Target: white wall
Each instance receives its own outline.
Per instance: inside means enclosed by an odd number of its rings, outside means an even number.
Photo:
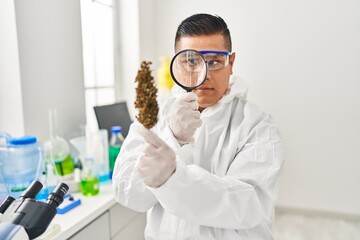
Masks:
[[[151,31],[146,28],[146,35],[141,33],[142,41],[155,37],[153,48],[154,54],[151,60],[156,61],[159,55],[172,55],[175,31],[180,21],[192,14],[200,12],[206,12],[220,15],[227,21],[233,38],[233,48],[237,55],[234,72],[247,80],[250,86],[249,99],[266,111],[272,114],[283,135],[286,149],[286,160],[278,204],[282,206],[306,209],[311,209],[353,214],[360,214],[360,149],[359,144],[360,124],[360,96],[357,92],[360,88],[360,2],[355,0],[334,1],[320,0],[299,0],[295,1],[279,0],[270,1],[208,0],[153,0],[154,5],[152,18],[154,22]],[[148,4],[146,0],[140,0],[141,5]],[[147,15],[142,21],[146,21],[151,17]],[[141,48],[150,46],[141,44]]]
[[[0,3],[0,131],[6,131],[16,136],[24,135],[24,126],[22,108],[22,103],[20,79],[20,74],[18,50],[15,16],[15,8],[13,0],[2,0]]]
[[[54,0],[50,1],[36,0],[27,1],[15,0],[15,4],[19,54],[20,58],[21,84],[21,88],[25,133],[37,136],[39,140],[45,140],[49,137],[48,110],[54,107],[58,112],[59,132],[63,137],[68,138],[80,133],[80,125],[85,124],[85,105],[83,71],[82,52],[81,22],[80,13],[80,0]]]
[[[139,7],[138,0],[133,0],[131,1],[125,0],[116,1],[119,14],[118,13],[119,29],[117,29],[119,40],[117,44],[120,44],[115,48],[119,50],[115,55],[118,59],[119,66],[116,67],[117,71],[117,79],[120,79],[120,84],[117,85],[117,101],[126,100],[131,117],[134,118],[135,114],[134,102],[135,100],[135,78],[140,65],[140,49],[139,36],[140,32],[139,15]]]

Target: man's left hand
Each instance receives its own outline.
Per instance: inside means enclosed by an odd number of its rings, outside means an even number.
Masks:
[[[137,160],[137,170],[139,175],[143,180],[146,185],[150,187],[156,188],[160,186],[165,183],[168,178],[172,175],[176,168],[176,156],[174,151],[161,139],[154,133],[144,127],[139,125],[137,132],[143,136],[146,142],[146,145],[142,155],[140,155]]]

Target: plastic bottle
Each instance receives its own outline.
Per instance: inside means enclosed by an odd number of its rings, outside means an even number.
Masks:
[[[41,156],[36,137],[32,136],[25,136],[18,138],[11,138],[8,143],[6,150],[6,156],[1,161],[2,165],[1,170],[1,174],[4,182],[11,196],[18,198],[21,194],[31,183],[33,181],[39,177],[39,174],[41,162]]]
[[[86,157],[88,158],[85,158],[83,163],[81,177],[81,188],[83,195],[88,196],[94,196],[98,194],[99,192],[99,180],[98,176],[94,172],[94,159],[90,157]]]
[[[109,145],[109,161],[110,175],[112,179],[112,175],[114,168],[116,159],[121,149],[122,143],[123,145],[124,138],[122,134],[122,127],[120,126],[113,126],[111,129],[111,135]]]
[[[91,145],[87,145],[87,147],[91,150],[87,149],[88,156],[90,156],[94,158],[95,173],[98,175],[100,183],[104,183],[110,180],[109,158],[109,154],[108,147],[109,149],[108,141],[108,137],[107,130],[106,129],[102,129],[94,131],[90,134],[90,138],[87,138],[87,144],[89,139]]]

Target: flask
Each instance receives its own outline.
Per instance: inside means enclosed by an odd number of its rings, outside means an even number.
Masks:
[[[42,168],[43,170],[37,180],[38,181],[44,186],[36,196],[36,200],[47,199],[49,194],[54,190],[56,186],[59,182],[57,175],[56,169],[52,163],[49,162],[45,164],[45,168],[43,165]]]
[[[122,134],[122,127],[120,126],[113,126],[111,129],[111,135],[109,145],[109,161],[110,175],[112,179],[112,175],[114,168],[116,159],[121,149],[122,143],[123,145],[124,138]]]
[[[109,159],[109,141],[107,131],[106,129],[95,130],[91,130],[87,126],[86,128],[85,136],[78,137],[70,139],[70,143],[76,151],[73,155],[77,158],[82,160],[89,157],[93,158],[94,162],[94,172],[99,178],[100,184],[106,182],[110,180]]]
[[[88,196],[94,196],[98,194],[99,192],[99,180],[98,176],[94,173],[94,159],[90,157],[88,157],[84,159],[82,167],[81,178],[81,188],[83,195]]]
[[[69,145],[66,140],[58,135],[58,130],[57,123],[58,119],[57,110],[53,109],[49,109],[49,122],[50,138],[44,143],[45,155],[45,161],[46,165],[49,163],[54,164],[55,167],[59,176],[65,176],[71,180],[71,175],[74,170],[74,164],[72,159],[70,155],[70,150]]]

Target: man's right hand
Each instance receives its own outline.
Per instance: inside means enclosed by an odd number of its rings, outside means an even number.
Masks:
[[[200,127],[202,122],[200,118],[200,113],[198,109],[199,107],[198,102],[198,98],[196,94],[192,92],[187,92],[177,98],[171,107],[170,114],[170,122],[169,126],[175,137],[181,144],[189,143],[197,128]]]

